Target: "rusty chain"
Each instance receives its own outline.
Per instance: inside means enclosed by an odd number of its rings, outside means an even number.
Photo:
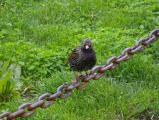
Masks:
[[[84,86],[91,80],[96,80],[104,76],[104,72],[108,70],[112,70],[116,68],[122,61],[126,61],[130,59],[135,54],[139,52],[144,50],[149,45],[154,42],[159,38],[159,29],[153,31],[148,38],[140,40],[139,40],[135,46],[128,48],[124,49],[120,56],[116,57],[114,56],[107,60],[106,64],[102,66],[95,66],[88,75],[82,75],[77,77],[71,84],[65,83],[57,88],[57,90],[54,94],[46,93],[42,94],[35,103],[27,103],[20,105],[16,112],[10,113],[12,112],[4,112],[4,113],[0,115],[0,120],[6,119],[9,120],[14,120],[19,117],[24,118],[31,116],[35,112],[37,108],[47,108],[52,105],[54,104],[57,99],[65,99],[70,96],[75,89],[79,89]]]

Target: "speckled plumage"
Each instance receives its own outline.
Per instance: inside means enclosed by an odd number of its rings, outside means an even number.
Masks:
[[[83,44],[74,49],[70,55],[68,61],[69,61],[70,69],[74,71],[86,71],[92,68],[96,63],[96,55],[94,50],[93,50],[91,41],[87,39],[88,40],[85,40]],[[88,45],[86,44],[90,45],[90,48],[88,49],[85,48],[85,45]]]

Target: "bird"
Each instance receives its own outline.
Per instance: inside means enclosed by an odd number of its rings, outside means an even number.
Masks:
[[[77,72],[78,72],[82,73],[80,72],[84,71],[86,72],[86,76],[87,75],[87,71],[91,69],[95,66],[96,62],[96,53],[94,49],[93,48],[92,41],[90,39],[86,39],[82,41],[81,45],[80,45],[74,49],[73,49],[71,54],[69,56],[68,61],[70,68],[70,70]]]

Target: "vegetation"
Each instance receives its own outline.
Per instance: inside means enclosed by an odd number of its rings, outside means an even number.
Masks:
[[[81,40],[88,38],[92,39],[97,55],[97,64],[105,64],[106,59],[114,55],[119,55],[124,48],[132,46],[141,38],[147,37],[150,31],[156,28],[159,28],[159,2],[156,0],[99,0],[0,0],[0,57],[1,61],[0,70],[0,113],[7,111],[15,111],[19,105],[25,102],[31,102],[37,99],[38,96],[46,92],[54,93],[58,86],[65,82],[70,82],[74,78],[74,74],[69,69],[67,62],[68,55],[73,48],[80,44]],[[57,101],[57,103],[46,110],[38,109],[36,114],[27,119],[32,120],[51,120],[55,119],[60,120],[87,120],[91,119],[96,120],[111,120],[140,119],[144,118],[148,120],[152,118],[155,119],[159,118],[159,42],[156,42],[142,53],[134,56],[134,58],[126,63],[122,63],[115,71],[107,72],[105,73],[105,77],[98,81],[94,81],[89,84],[87,88],[82,91],[75,91],[73,95],[66,101]]]

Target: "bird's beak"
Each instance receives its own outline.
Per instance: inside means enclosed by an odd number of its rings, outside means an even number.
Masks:
[[[84,47],[87,49],[90,47],[87,45]]]

